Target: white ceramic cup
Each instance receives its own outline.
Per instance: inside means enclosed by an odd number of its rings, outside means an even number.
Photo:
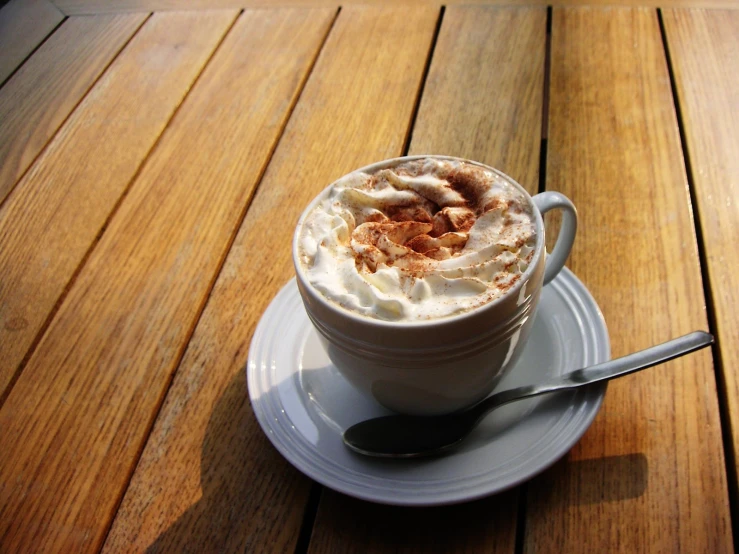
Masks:
[[[437,415],[465,408],[487,396],[515,362],[523,349],[533,323],[542,287],[554,278],[564,265],[575,238],[577,223],[576,209],[569,199],[557,192],[543,192],[532,197],[515,181],[498,170],[477,162],[444,156],[412,156],[382,161],[357,170],[370,174],[414,159],[425,158],[456,160],[483,167],[503,178],[522,193],[532,207],[536,229],[536,245],[531,263],[516,284],[501,296],[481,306],[459,314],[430,320],[405,322],[379,320],[350,311],[330,301],[310,283],[299,259],[297,239],[307,215],[328,195],[332,185],[323,190],[306,208],[297,225],[293,242],[293,257],[299,290],[306,310],[333,364],[354,385],[388,408],[397,412],[416,415]],[[553,252],[546,254],[543,214],[553,209],[561,209],[563,213],[562,225]]]

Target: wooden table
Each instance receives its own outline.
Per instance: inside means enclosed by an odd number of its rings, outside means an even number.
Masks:
[[[356,5],[306,1],[260,9],[251,1],[87,0],[10,0],[0,14],[0,552],[431,552],[733,552],[738,518],[736,449],[739,444],[739,255],[739,12],[731,1],[637,6],[517,5]],[[717,334],[717,346],[612,384],[593,426],[563,460],[521,487],[458,506],[418,509],[380,506],[349,498],[310,481],[278,455],[255,420],[247,395],[244,370],[253,331],[268,303],[292,275],[290,241],[294,223],[307,202],[329,182],[358,166],[406,153],[440,153],[477,159],[506,171],[530,190],[561,190],[579,206],[581,226],[569,266],[589,288],[606,316],[614,357],[701,328]]]

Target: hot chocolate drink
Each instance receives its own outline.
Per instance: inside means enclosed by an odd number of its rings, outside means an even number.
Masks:
[[[395,321],[415,321],[441,318],[470,310],[494,300],[513,287],[527,269],[536,248],[536,226],[532,206],[526,196],[505,177],[484,167],[458,160],[429,157],[407,161],[370,173],[354,172],[337,181],[306,216],[296,235],[298,259],[310,283],[330,301],[358,314],[379,319]]]

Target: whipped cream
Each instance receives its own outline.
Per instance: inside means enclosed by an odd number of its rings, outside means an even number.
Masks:
[[[533,257],[536,241],[536,226],[532,209],[524,194],[500,175],[479,166],[456,160],[423,157],[372,173],[354,172],[334,183],[322,200],[305,216],[296,236],[299,261],[310,283],[329,300],[356,313],[383,320],[412,321],[443,317],[470,310],[501,296],[519,280]]]

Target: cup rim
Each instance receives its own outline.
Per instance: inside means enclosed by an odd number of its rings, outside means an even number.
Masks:
[[[328,185],[312,199],[302,212],[295,227],[292,242],[292,256],[297,278],[301,281],[304,289],[310,293],[312,298],[325,309],[338,314],[360,325],[369,325],[386,330],[403,329],[417,330],[465,320],[476,317],[481,313],[493,309],[504,301],[520,291],[528,282],[531,275],[540,262],[546,247],[545,230],[541,214],[528,191],[513,178],[499,170],[483,163],[455,156],[428,154],[389,158],[363,166],[343,175]],[[515,284],[500,296],[480,306],[458,313],[425,320],[397,321],[378,319],[358,314],[328,299],[309,281],[300,261],[298,251],[298,235],[308,215],[336,183],[349,175],[362,172],[371,173],[407,162],[425,158],[429,158],[462,162],[481,167],[494,173],[504,179],[522,193],[532,208],[536,229],[536,243],[534,255],[527,268]]]

